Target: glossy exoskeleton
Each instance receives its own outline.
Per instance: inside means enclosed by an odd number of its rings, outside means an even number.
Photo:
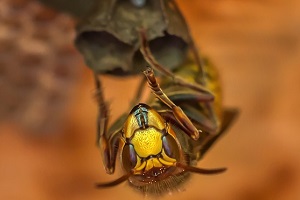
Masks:
[[[160,86],[157,81],[151,68],[147,69],[144,73],[151,90],[156,98],[150,98],[147,104],[137,104],[131,111],[129,115],[125,115],[118,120],[109,131],[107,126],[108,120],[108,110],[101,91],[100,82],[96,81],[98,90],[99,108],[99,131],[98,139],[106,172],[110,174],[114,173],[116,160],[118,155],[124,170],[124,176],[110,183],[101,183],[96,186],[101,187],[106,187],[113,186],[128,180],[130,185],[146,194],[162,194],[175,189],[186,180],[191,172],[203,174],[215,174],[225,171],[225,168],[211,169],[202,169],[195,166],[199,160],[219,136],[222,134],[234,117],[236,112],[233,110],[223,110],[221,103],[221,97],[217,74],[214,68],[207,61],[204,67],[204,78],[202,77],[198,66],[194,63],[192,59],[187,59],[184,65],[173,72],[192,82],[199,82],[201,81],[214,96],[216,100],[207,102],[203,97],[202,93],[186,87],[174,85],[171,79],[163,79]]]
[[[194,44],[185,21],[174,0],[89,0],[91,6],[87,6],[88,1],[77,1],[70,2],[60,1],[59,6],[66,2],[68,10],[81,18],[85,13],[89,13],[81,22],[77,29],[76,46],[83,55],[87,64],[93,71],[95,75],[99,108],[97,143],[102,153],[103,163],[108,174],[114,173],[116,160],[119,154],[125,175],[113,182],[104,184],[98,184],[98,187],[106,187],[116,185],[126,180],[135,188],[145,193],[160,194],[176,188],[188,178],[190,172],[206,174],[221,173],[225,168],[208,170],[197,168],[196,164],[219,136],[223,133],[234,117],[236,111],[223,109],[221,102],[220,86],[216,71],[210,63],[201,59]],[[97,74],[110,74],[117,75],[140,74],[148,64],[163,77],[158,86],[152,70],[145,70],[146,79],[156,99],[151,97],[146,104],[137,104],[129,114],[124,115],[109,129],[108,124],[109,116],[107,104],[103,96],[100,79]],[[87,12],[89,7],[93,7],[93,12]],[[76,4],[76,9],[71,9],[71,5]],[[141,84],[140,91],[145,87]],[[82,2],[87,5],[80,6]],[[138,92],[137,97],[141,96]]]

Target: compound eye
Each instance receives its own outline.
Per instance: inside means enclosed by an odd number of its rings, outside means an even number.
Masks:
[[[140,8],[144,6],[146,4],[146,0],[131,0],[131,3],[135,6]]]
[[[178,144],[177,143],[175,139],[170,135],[164,135],[162,139],[163,143],[163,147],[165,151],[165,152],[169,157],[174,158],[177,160],[180,157]]]
[[[137,156],[135,151],[133,145],[129,144],[127,144],[123,147],[122,156],[122,164],[124,168],[127,172],[129,172],[136,166],[137,160]]]

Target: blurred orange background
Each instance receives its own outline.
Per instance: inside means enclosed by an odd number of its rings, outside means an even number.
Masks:
[[[202,53],[209,56],[219,70],[222,77],[225,106],[240,108],[240,115],[230,130],[219,140],[198,165],[205,168],[227,166],[228,172],[215,176],[193,175],[190,181],[178,192],[164,196],[160,199],[242,200],[293,200],[300,199],[300,76],[300,0],[267,0],[263,1],[249,0],[184,1],[178,0],[178,4],[187,20],[194,38]],[[17,6],[31,4],[30,12],[39,13],[40,22],[25,26],[20,18],[14,20],[18,21],[13,27],[23,25],[21,29],[14,29],[17,35],[21,30],[31,35],[27,40],[18,41],[19,48],[10,48],[9,55],[5,45],[11,35],[6,32],[10,23],[15,24],[5,18],[9,11],[10,1],[3,0],[0,4],[0,42],[3,51],[0,63],[0,109],[0,185],[0,199],[14,200],[81,199],[144,199],[142,195],[134,191],[125,184],[110,189],[98,190],[94,188],[94,182],[104,182],[118,177],[121,173],[111,176],[105,174],[99,152],[95,145],[97,107],[93,98],[94,86],[92,73],[84,64],[81,57],[72,45],[74,22],[66,16],[51,11],[32,1],[13,0]],[[122,113],[128,111],[129,102],[134,96],[134,91],[137,87],[137,78],[118,79],[113,77],[103,77],[106,98],[111,100],[111,116],[114,120]],[[34,68],[40,70],[33,79],[38,77],[37,82],[27,88],[29,92],[22,93],[23,79],[23,62],[20,52],[32,52],[24,55],[37,55],[34,51],[43,47],[51,48],[38,53],[39,58],[47,61]],[[4,110],[16,100],[15,107],[21,107],[13,114]],[[70,66],[63,71],[57,70],[54,66]],[[36,40],[36,32],[45,34]],[[43,85],[33,91],[34,84]],[[29,102],[23,107],[25,99]],[[34,124],[36,119],[41,125]],[[18,37],[26,38],[22,33]],[[16,87],[9,87],[17,82]]]

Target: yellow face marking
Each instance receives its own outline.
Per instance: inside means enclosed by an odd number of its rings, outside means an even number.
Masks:
[[[135,116],[131,114],[132,115],[129,115],[127,119],[125,124],[124,125],[124,133],[126,138],[130,138],[133,134],[136,129],[139,129],[138,121],[136,120]]]
[[[137,168],[135,168],[136,171],[140,171],[144,169],[146,165],[146,162],[144,162]]]
[[[147,118],[149,126],[150,125],[157,128],[157,129],[161,130],[165,128],[165,122],[163,118],[153,109],[149,109],[147,113]],[[124,134],[126,138],[131,138],[134,133],[135,130],[140,129],[136,116],[134,114],[130,114],[127,119],[124,125]]]
[[[151,109],[150,111],[149,109],[148,116],[148,124],[152,125],[161,130],[165,128],[164,120],[155,110]]]
[[[163,167],[163,164],[160,162],[159,162],[158,158],[150,158],[150,159],[145,162],[147,162],[145,170],[147,171],[153,168],[154,167],[160,168],[158,167]]]
[[[152,159],[150,159],[146,161],[146,166],[145,170],[148,171],[153,168],[154,164],[153,166],[153,162]]]
[[[171,163],[175,163],[176,161],[176,159],[170,157],[166,154],[164,150],[162,152],[162,156],[163,160],[164,160]]]
[[[136,169],[140,167],[142,163],[141,164],[141,159],[137,156],[136,155],[137,161],[137,162],[134,168]]]
[[[134,171],[135,174],[141,174],[143,170],[144,171],[148,171],[152,169],[153,167],[160,168],[164,166],[174,166],[177,160],[173,159],[174,162],[172,162],[168,161],[163,158],[157,158],[153,157],[155,158],[150,158],[142,163],[139,167],[135,168]]]
[[[162,142],[161,138],[162,134],[156,129],[152,127],[149,127],[149,128],[136,131],[134,136],[131,141],[131,144],[133,144],[135,150],[138,155],[145,158],[151,155],[156,155],[160,153],[162,149]]]
[[[159,162],[158,158],[152,158],[152,160],[154,167],[162,167],[163,166],[161,162]]]
[[[168,166],[173,166],[175,162],[169,162],[161,158],[159,158],[159,160],[163,165]]]

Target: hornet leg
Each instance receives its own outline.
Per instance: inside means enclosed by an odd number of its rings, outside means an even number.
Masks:
[[[199,131],[193,124],[180,107],[176,106],[166,95],[162,90],[157,82],[152,69],[148,68],[144,73],[147,79],[149,85],[151,89],[155,96],[173,111],[173,115],[175,116],[176,120],[180,126],[184,127],[185,131],[189,136],[195,140],[199,139]]]
[[[204,99],[209,99],[209,101],[211,101],[215,98],[214,97],[206,88],[199,84],[195,84],[193,83],[187,82],[183,79],[175,75],[169,70],[162,66],[156,61],[151,52],[149,46],[146,36],[145,32],[142,30],[141,32],[140,30],[141,46],[140,50],[143,55],[145,59],[151,66],[153,68],[157,70],[166,76],[167,76],[173,79],[175,84],[190,88],[192,89],[200,92],[207,96],[208,97]]]
[[[101,83],[98,76],[95,73],[95,80],[96,90],[97,88],[96,96],[99,108],[98,107],[97,129],[97,135],[96,139],[97,145],[100,149],[102,155],[102,159],[107,173],[110,174],[114,173],[116,158],[118,148],[119,144],[119,136],[121,132],[121,130],[117,130],[117,131],[111,134],[107,134],[107,132],[109,116],[108,106],[104,99]]]

